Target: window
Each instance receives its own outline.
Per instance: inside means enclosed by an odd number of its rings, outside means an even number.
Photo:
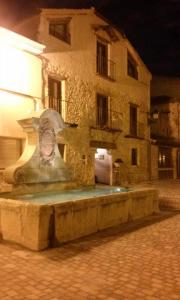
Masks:
[[[136,79],[138,79],[137,63],[135,61],[132,56],[128,53],[127,67],[127,71],[128,75]]]
[[[97,41],[97,73],[103,75],[108,76],[108,45],[99,41]]]
[[[51,108],[61,113],[61,81],[56,80],[50,77],[48,79],[48,88],[49,104],[49,108]]]
[[[137,164],[137,149],[136,148],[132,148],[131,151],[131,165],[132,165],[136,166]]]
[[[68,43],[70,43],[69,25],[69,20],[60,20],[58,21],[51,21],[49,24],[49,34],[55,37]]]
[[[98,127],[103,128],[107,127],[108,125],[108,97],[104,95],[98,94],[97,95],[97,123]]]
[[[135,136],[137,136],[137,106],[132,104],[130,104],[130,135]]]

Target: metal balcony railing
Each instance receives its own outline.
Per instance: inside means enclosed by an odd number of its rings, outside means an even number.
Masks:
[[[107,77],[113,80],[117,79],[116,78],[116,67],[115,63],[111,60],[109,60],[102,56],[98,55],[97,58],[97,74],[99,74],[103,76]]]
[[[61,102],[62,100],[58,98],[52,97],[50,95],[49,100],[49,108],[50,108],[54,110],[55,110],[61,114]]]
[[[96,125],[90,127],[97,128],[102,130],[111,131],[122,131],[122,113],[116,111],[110,110],[108,111],[108,115],[105,116],[100,114],[98,116],[96,119]]]
[[[110,110],[110,114],[109,123],[110,128],[114,129],[115,130],[122,130],[122,113],[116,112],[118,111]]]

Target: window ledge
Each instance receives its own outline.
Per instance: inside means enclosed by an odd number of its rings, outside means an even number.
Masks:
[[[127,74],[127,77],[132,79],[136,81],[139,81],[139,79]]]
[[[61,42],[70,47],[71,47],[71,41],[65,40],[67,39],[62,39],[55,36],[56,35],[49,34],[49,36],[53,39],[54,39],[60,43],[61,43]]]
[[[137,139],[144,140],[144,137],[134,135],[128,134],[123,137],[128,138],[132,138]]]
[[[122,130],[120,129],[112,128],[107,126],[103,127],[94,126],[90,126],[90,129],[105,131],[114,133],[115,132],[122,132]]]
[[[102,78],[108,80],[112,82],[115,82],[116,80],[109,76],[104,74],[97,73],[95,74]]]
[[[174,170],[174,168],[172,167],[158,167],[158,168],[159,171],[163,171],[168,170],[166,171],[170,170]]]
[[[65,122],[66,127],[69,128],[77,128],[78,126],[78,124],[74,123]]]

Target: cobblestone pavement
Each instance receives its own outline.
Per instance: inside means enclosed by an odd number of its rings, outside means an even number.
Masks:
[[[0,243],[0,300],[20,300],[24,299],[29,300],[60,300],[105,299],[109,300],[118,299],[129,300],[133,299],[154,300],[167,300],[180,299],[180,211],[172,212],[164,211],[159,214],[131,223],[107,230],[79,240],[66,244],[60,247],[40,252],[35,252],[28,250],[16,245],[5,243]]]
[[[138,185],[134,185],[135,188],[136,187],[140,188],[141,187],[152,187],[158,189],[159,193],[160,206],[163,207],[173,209],[171,208],[180,210],[180,180],[173,180],[167,179],[169,180],[161,180],[151,181],[144,183],[142,183]],[[133,185],[131,186],[132,187],[133,187]]]
[[[161,196],[171,196],[169,195],[176,196],[180,196],[180,179],[178,180],[168,179],[166,180],[156,180],[142,183],[134,185],[136,187],[151,187],[156,188],[158,189]],[[132,185],[131,185],[132,187],[134,186]]]

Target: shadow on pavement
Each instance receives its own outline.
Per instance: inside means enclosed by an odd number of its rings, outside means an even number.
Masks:
[[[133,221],[113,227],[104,230],[85,237],[80,238],[74,241],[63,244],[56,248],[52,248],[41,252],[42,255],[49,259],[55,260],[59,262],[68,259],[77,255],[85,253],[93,250],[96,248],[103,246],[103,244],[109,243],[124,236],[128,234],[139,230],[145,227],[150,226],[156,223],[162,222],[167,219],[175,216],[180,214],[180,211],[161,210],[160,213],[156,214],[137,220]]]

